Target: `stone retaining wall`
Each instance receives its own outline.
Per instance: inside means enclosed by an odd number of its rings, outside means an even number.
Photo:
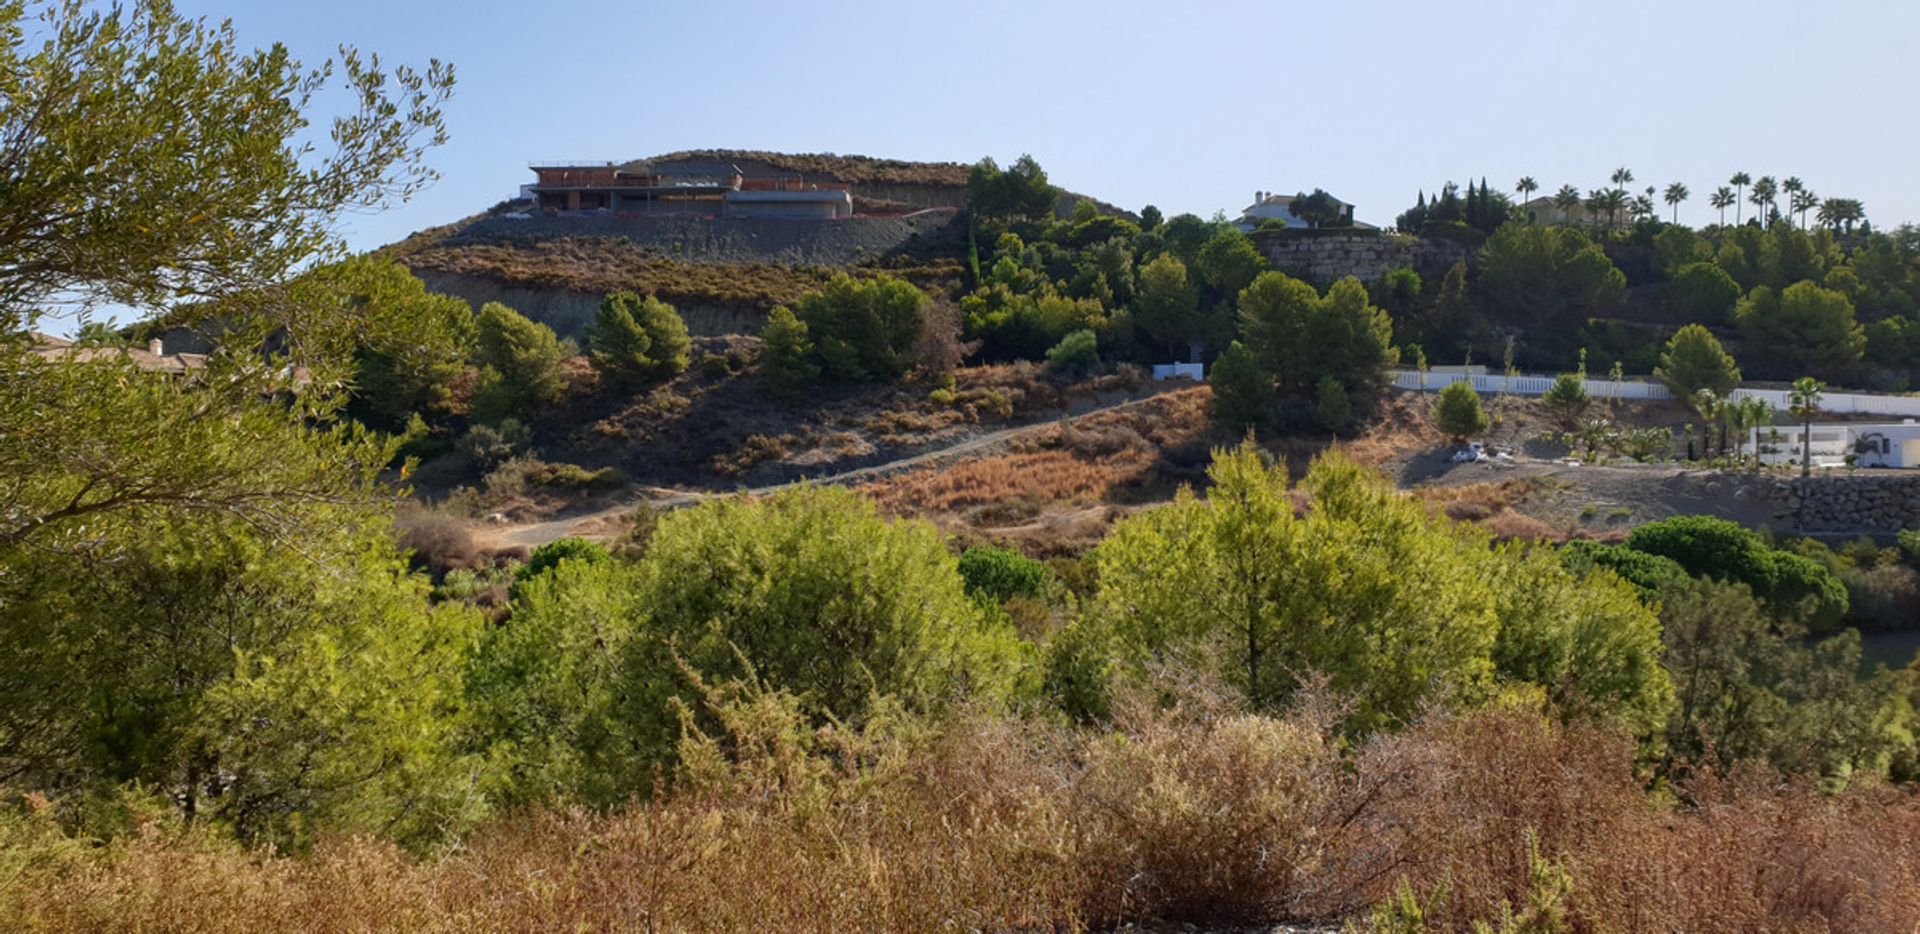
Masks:
[[[1287,274],[1322,286],[1349,276],[1370,283],[1396,268],[1412,268],[1436,288],[1448,269],[1471,253],[1464,245],[1444,240],[1395,236],[1368,231],[1256,235],[1256,243],[1275,268]]]
[[[1851,476],[1833,472],[1808,478],[1755,477],[1745,479],[1744,483],[1762,485],[1777,525],[1810,532],[1831,531],[1867,531],[1892,532],[1909,528],[1920,528],[1920,476],[1911,473],[1889,474],[1860,470]]]

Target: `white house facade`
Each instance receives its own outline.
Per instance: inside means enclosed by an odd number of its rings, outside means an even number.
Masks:
[[[1854,466],[1866,468],[1897,468],[1920,469],[1920,420],[1907,419],[1897,423],[1829,423],[1812,425],[1808,437],[1812,466],[1826,468],[1847,466],[1847,456],[1852,454]],[[1801,462],[1803,433],[1801,427],[1784,425],[1750,430],[1749,437],[1742,447],[1744,453],[1756,453],[1764,464],[1796,464]]]

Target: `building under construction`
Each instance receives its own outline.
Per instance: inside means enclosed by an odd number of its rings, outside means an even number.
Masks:
[[[853,197],[845,184],[810,182],[795,174],[747,178],[736,165],[720,162],[679,161],[659,164],[534,163],[537,181],[522,188],[523,197],[533,201],[543,214],[608,213],[619,215],[679,215],[704,217],[834,220],[853,216]]]

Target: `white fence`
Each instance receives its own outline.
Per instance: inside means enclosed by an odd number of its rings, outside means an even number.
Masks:
[[[1401,370],[1396,372],[1394,386],[1401,389],[1428,391],[1437,391],[1452,383],[1467,380],[1479,393],[1542,396],[1553,384],[1555,377],[1534,375],[1509,376],[1494,374],[1468,376]],[[1821,395],[1820,411],[1831,414],[1867,414],[1900,417],[1920,417],[1920,397],[1827,392]],[[1660,383],[1628,380],[1620,381],[1587,379],[1583,384],[1589,395],[1598,399],[1631,399],[1664,400],[1674,398],[1668,389]],[[1729,394],[1732,399],[1763,398],[1781,412],[1789,406],[1788,390],[1742,387]]]
[[[1460,375],[1402,370],[1396,372],[1394,384],[1399,389],[1437,391],[1455,382],[1467,381],[1479,392],[1485,394],[1504,393],[1525,396],[1543,396],[1556,380],[1553,376],[1488,374],[1467,376]],[[1596,398],[1616,398],[1662,400],[1673,397],[1663,384],[1636,381],[1588,380],[1582,383],[1589,395]]]
[[[1197,381],[1205,381],[1203,365],[1199,363],[1173,363],[1173,364],[1152,365],[1152,376],[1154,380],[1161,381],[1183,377]]]

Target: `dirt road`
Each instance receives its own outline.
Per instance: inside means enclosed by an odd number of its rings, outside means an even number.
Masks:
[[[533,548],[568,536],[603,541],[619,533],[617,519],[636,508],[672,509],[692,505],[710,498],[738,495],[761,495],[801,483],[820,485],[856,485],[918,468],[934,466],[998,450],[1015,437],[1052,428],[1058,421],[1044,421],[1006,428],[968,438],[952,445],[882,463],[810,479],[725,491],[686,491],[656,490],[598,510],[568,515],[537,523],[489,526],[474,529],[475,543],[485,549]],[[1160,393],[1097,406],[1073,414],[1073,419],[1147,403],[1165,392],[1186,388],[1187,382],[1171,383]]]

